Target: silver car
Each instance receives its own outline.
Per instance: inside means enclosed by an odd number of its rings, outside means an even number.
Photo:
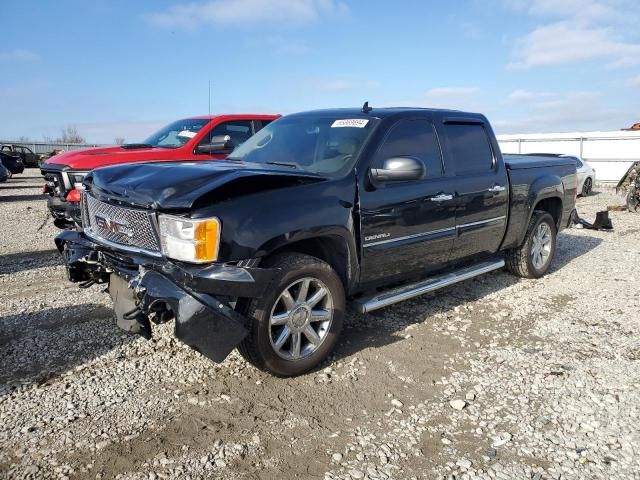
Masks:
[[[594,168],[590,166],[587,162],[575,156],[577,165],[578,186],[577,190],[581,196],[589,196],[592,192],[593,186],[596,180],[596,172]]]

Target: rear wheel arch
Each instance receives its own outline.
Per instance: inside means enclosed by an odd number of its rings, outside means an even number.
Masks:
[[[562,219],[563,207],[563,203],[561,198],[556,196],[549,197],[538,200],[532,209],[529,221],[533,215],[535,211],[539,211],[549,213],[553,218],[557,229],[560,230],[560,224]]]

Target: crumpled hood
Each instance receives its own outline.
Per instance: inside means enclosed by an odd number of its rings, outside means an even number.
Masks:
[[[323,181],[323,177],[309,173],[266,168],[256,164],[244,164],[239,162],[217,161],[199,161],[197,162],[173,162],[128,164],[98,169],[91,172],[85,179],[85,184],[99,197],[120,203],[138,207],[165,210],[183,210],[192,208],[197,201],[206,196],[213,202],[218,192],[217,200],[295,185],[305,182]]]
[[[84,170],[86,171],[105,166],[114,165],[129,162],[156,160],[162,161],[170,159],[173,152],[171,149],[153,148],[147,148],[125,149],[118,146],[113,147],[95,148],[80,150],[76,150],[64,152],[54,156],[47,160],[46,164],[53,165],[62,165],[67,167],[72,170],[80,171]]]

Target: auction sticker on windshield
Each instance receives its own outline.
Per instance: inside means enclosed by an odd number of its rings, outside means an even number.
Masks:
[[[364,128],[368,123],[369,119],[341,119],[333,122],[331,128],[347,127],[358,128]]]
[[[193,138],[197,133],[198,132],[193,132],[189,130],[183,130],[177,134],[178,137],[182,137]]]

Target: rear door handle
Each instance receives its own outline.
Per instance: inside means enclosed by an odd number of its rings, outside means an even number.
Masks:
[[[501,185],[495,185],[487,190],[489,191],[488,192],[496,193],[505,191],[506,189],[506,187]]]
[[[430,196],[430,200],[434,202],[441,202],[450,200],[454,199],[452,194],[439,194],[431,197]]]

